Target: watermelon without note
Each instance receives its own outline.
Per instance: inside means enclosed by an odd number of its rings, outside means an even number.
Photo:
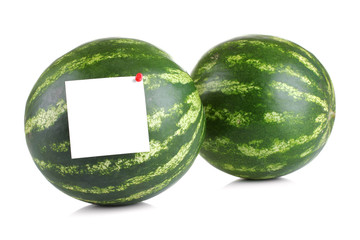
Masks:
[[[192,75],[205,109],[206,119],[206,134],[204,142],[200,151],[200,155],[217,168],[227,173],[240,177],[250,179],[267,179],[279,177],[301,168],[317,156],[325,144],[333,127],[335,116],[335,97],[333,85],[327,72],[315,56],[295,43],[277,37],[260,35],[251,35],[233,39],[220,44],[208,51],[200,60],[194,69]]]

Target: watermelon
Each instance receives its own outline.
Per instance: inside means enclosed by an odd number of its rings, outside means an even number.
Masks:
[[[25,115],[25,131],[27,144],[32,157],[36,165],[50,183],[63,192],[77,199],[87,202],[100,205],[125,205],[135,203],[152,197],[163,191],[182,177],[192,164],[198,154],[204,135],[205,116],[199,95],[190,76],[174,63],[166,53],[151,44],[139,40],[122,38],[107,38],[93,41],[78,47],[64,55],[52,63],[42,74],[31,91],[26,104]],[[74,159],[71,158],[65,86],[65,81],[126,76],[135,76],[140,71],[143,76],[149,134],[150,151],[146,152]]]
[[[333,85],[327,72],[315,56],[295,43],[277,37],[260,35],[248,35],[227,41],[216,46],[207,52],[197,64],[192,73],[193,78],[205,109],[206,121],[206,130],[205,139],[199,154],[216,168],[235,176],[247,179],[269,179],[279,177],[292,172],[304,166],[317,156],[324,146],[333,127],[335,115],[335,98]]]

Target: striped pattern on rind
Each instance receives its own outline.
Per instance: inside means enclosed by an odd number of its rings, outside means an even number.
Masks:
[[[300,168],[313,159],[323,148],[329,136],[333,126],[335,114],[335,96],[333,86],[329,76],[325,69],[317,59],[311,53],[294,43],[277,37],[258,35],[252,35],[231,40],[218,45],[203,56],[193,71],[192,76],[199,91],[206,113],[206,136],[200,154],[210,163],[221,170],[239,177],[254,179],[265,179],[277,177],[287,174]]]
[[[81,46],[66,54],[54,62],[41,76],[31,92],[26,105],[25,116],[25,130],[28,147],[36,165],[48,180],[57,188],[73,197],[87,202],[104,205],[126,205],[147,199],[159,193],[177,181],[189,168],[198,154],[201,143],[204,137],[204,111],[197,91],[190,76],[186,73],[169,58],[167,54],[152,45],[138,40],[128,39],[102,39]],[[142,72],[147,106],[150,146],[150,152],[77,159],[71,159],[64,85],[64,81],[72,80],[136,75],[137,72]]]

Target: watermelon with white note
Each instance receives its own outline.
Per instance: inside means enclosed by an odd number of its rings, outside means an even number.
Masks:
[[[53,62],[43,73],[33,88],[27,100],[25,112],[25,131],[27,144],[33,159],[38,168],[53,185],[67,194],[77,199],[96,204],[105,205],[123,205],[135,203],[149,198],[158,194],[177,181],[189,168],[198,154],[204,134],[204,111],[198,93],[190,76],[174,63],[166,53],[150,44],[139,40],[119,38],[110,38],[93,41],[76,48]],[[64,82],[73,80],[128,76],[135,76],[139,71],[143,74],[150,147],[150,152],[136,153],[75,159],[71,159],[66,99]]]

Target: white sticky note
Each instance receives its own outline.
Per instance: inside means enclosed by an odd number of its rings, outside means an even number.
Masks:
[[[119,77],[66,81],[65,85],[67,105],[71,155],[72,158],[80,158],[121,154],[143,152],[150,152],[145,95],[143,81],[136,82],[134,77]]]

